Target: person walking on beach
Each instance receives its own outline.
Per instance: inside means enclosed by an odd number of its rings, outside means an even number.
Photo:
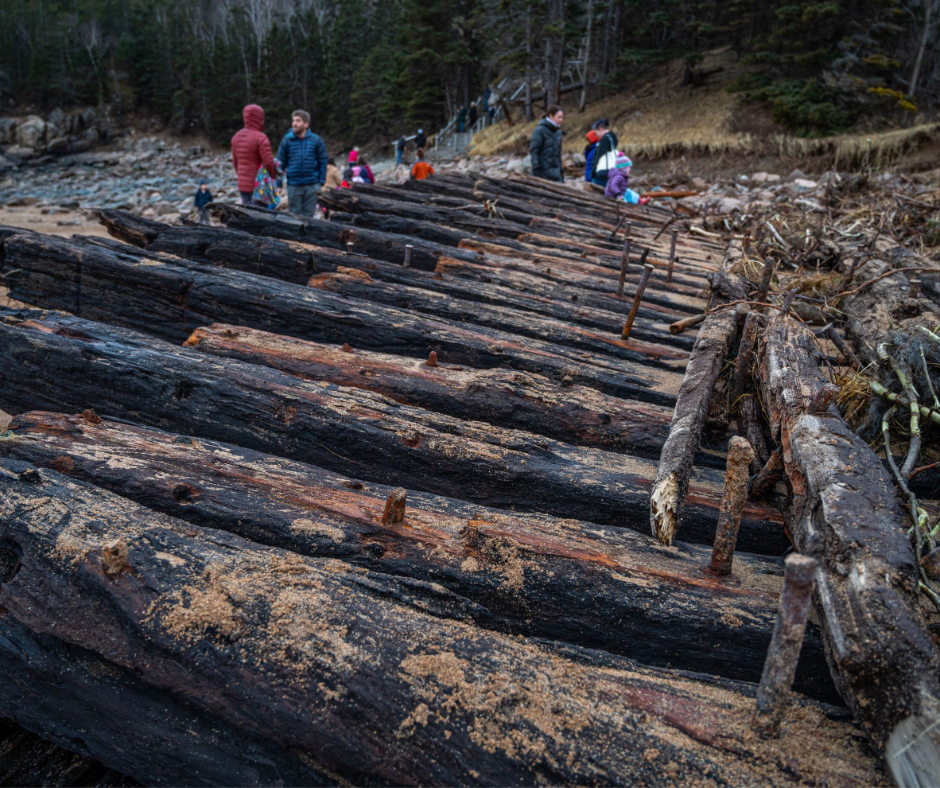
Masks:
[[[458,118],[459,132],[464,133],[466,124],[467,110],[465,106],[461,105],[458,111]]]
[[[201,180],[194,197],[194,205],[198,211],[199,223],[205,225],[211,225],[207,205],[213,201],[212,193],[208,188],[206,180]]]
[[[427,138],[423,130],[424,129],[419,129],[415,137],[414,141],[416,149],[422,149],[426,147]]]
[[[405,150],[407,142],[406,138],[403,134],[398,140],[395,147],[396,151],[396,166],[401,165]]]
[[[263,165],[273,179],[277,178],[277,170],[269,139],[264,133],[264,110],[256,104],[251,104],[244,107],[243,112],[244,128],[236,133],[231,139],[232,161],[237,175],[238,185],[242,205],[250,205],[258,170]]]
[[[316,207],[317,197],[326,179],[328,156],[324,141],[309,129],[311,119],[309,113],[303,110],[295,110],[292,114],[292,130],[285,135],[279,147],[277,157],[283,167],[288,183],[289,212],[308,220],[313,218]]]
[[[532,174],[537,177],[549,180],[563,182],[562,161],[562,135],[561,126],[564,116],[563,110],[558,105],[550,105],[548,109],[546,115],[536,128],[530,139],[530,150]]]

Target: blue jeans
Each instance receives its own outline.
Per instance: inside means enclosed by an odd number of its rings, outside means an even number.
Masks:
[[[402,162],[403,155],[404,151],[403,149],[397,149],[396,152],[396,165],[400,165]]]
[[[316,184],[299,185],[295,186],[288,184],[289,212],[294,215],[299,216],[308,220],[312,218],[316,209],[317,197]]]

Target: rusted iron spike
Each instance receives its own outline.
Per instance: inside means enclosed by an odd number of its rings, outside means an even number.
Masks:
[[[409,244],[405,244],[405,256],[404,260],[403,267],[406,268],[410,267],[411,255],[412,255],[413,245]]]
[[[673,334],[677,334],[681,333],[687,329],[694,327],[705,321],[707,317],[706,312],[701,314],[697,315],[674,322],[669,327],[669,331]]]
[[[807,622],[817,566],[816,560],[808,556],[792,554],[786,558],[784,585],[780,600],[777,620],[767,654],[752,719],[752,728],[763,737],[775,736],[786,708],[796,669]]]
[[[631,240],[628,233],[627,237],[625,239],[621,262],[621,267],[617,293],[618,297],[623,295],[624,284],[627,270],[629,263],[631,248]]]
[[[389,494],[381,520],[382,525],[399,524],[403,522],[405,517],[407,492],[404,488],[398,487]]]
[[[767,462],[754,478],[751,487],[751,495],[755,498],[761,498],[768,494],[777,482],[783,477],[784,467],[781,450],[778,447],[770,456]]]
[[[753,351],[759,326],[759,321],[756,314],[753,310],[749,310],[746,316],[736,359],[729,392],[732,408],[743,393],[745,389],[753,355]]]
[[[426,366],[432,367],[436,367],[438,364],[438,359],[436,351],[431,351],[427,360],[425,363]]]
[[[612,241],[615,239],[618,232],[626,219],[626,214],[619,217],[617,222],[614,228],[608,236],[608,240]],[[620,211],[620,207],[618,202],[618,214]]]
[[[795,289],[787,291],[785,299],[781,311],[781,315],[787,315],[792,305],[793,301],[797,295],[797,291]]]
[[[734,552],[742,513],[747,500],[749,473],[748,468],[755,454],[749,442],[744,437],[734,436],[730,441],[728,450],[724,491],[721,503],[711,561],[706,569],[708,573],[720,576],[731,575]]]
[[[669,260],[667,278],[666,282],[672,282],[674,265],[676,261],[676,250],[678,231],[673,229],[671,237]]]
[[[623,339],[628,339],[645,290],[653,270],[653,265],[644,265],[643,271],[635,294],[632,307],[623,327],[622,336]]]
[[[850,266],[842,286],[843,291],[852,281],[856,272],[862,261],[862,256],[855,257],[850,265]]]
[[[765,303],[770,284],[775,267],[774,260],[768,257],[764,261],[764,266],[756,298],[757,303]]]
[[[628,221],[625,225],[625,238],[630,238],[632,233],[632,223]]]
[[[840,335],[834,326],[830,323],[826,335],[836,347],[842,356],[844,363],[852,367],[858,368],[860,365],[858,359],[852,350]]]
[[[839,392],[839,387],[831,383],[827,383],[820,389],[816,393],[808,409],[808,413],[813,414],[817,414],[826,412]]]

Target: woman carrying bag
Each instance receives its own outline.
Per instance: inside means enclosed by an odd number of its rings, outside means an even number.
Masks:
[[[609,122],[605,119],[601,119],[594,125],[594,130],[600,139],[594,152],[594,158],[591,176],[591,182],[602,187],[606,187],[609,173],[616,168],[617,160],[617,148],[618,142],[616,134],[609,129]]]

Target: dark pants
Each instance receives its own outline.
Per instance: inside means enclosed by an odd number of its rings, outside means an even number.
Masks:
[[[253,192],[244,192],[240,191],[241,204],[244,206],[250,205],[252,202]]]
[[[592,183],[602,187],[606,187],[608,180],[609,173],[605,170],[604,172],[595,174],[591,181]]]
[[[299,216],[308,220],[313,218],[316,209],[317,197],[316,184],[299,185],[295,186],[288,184],[289,212],[294,215]]]
[[[199,219],[199,223],[205,225],[211,225],[209,214],[207,206],[198,208]]]

